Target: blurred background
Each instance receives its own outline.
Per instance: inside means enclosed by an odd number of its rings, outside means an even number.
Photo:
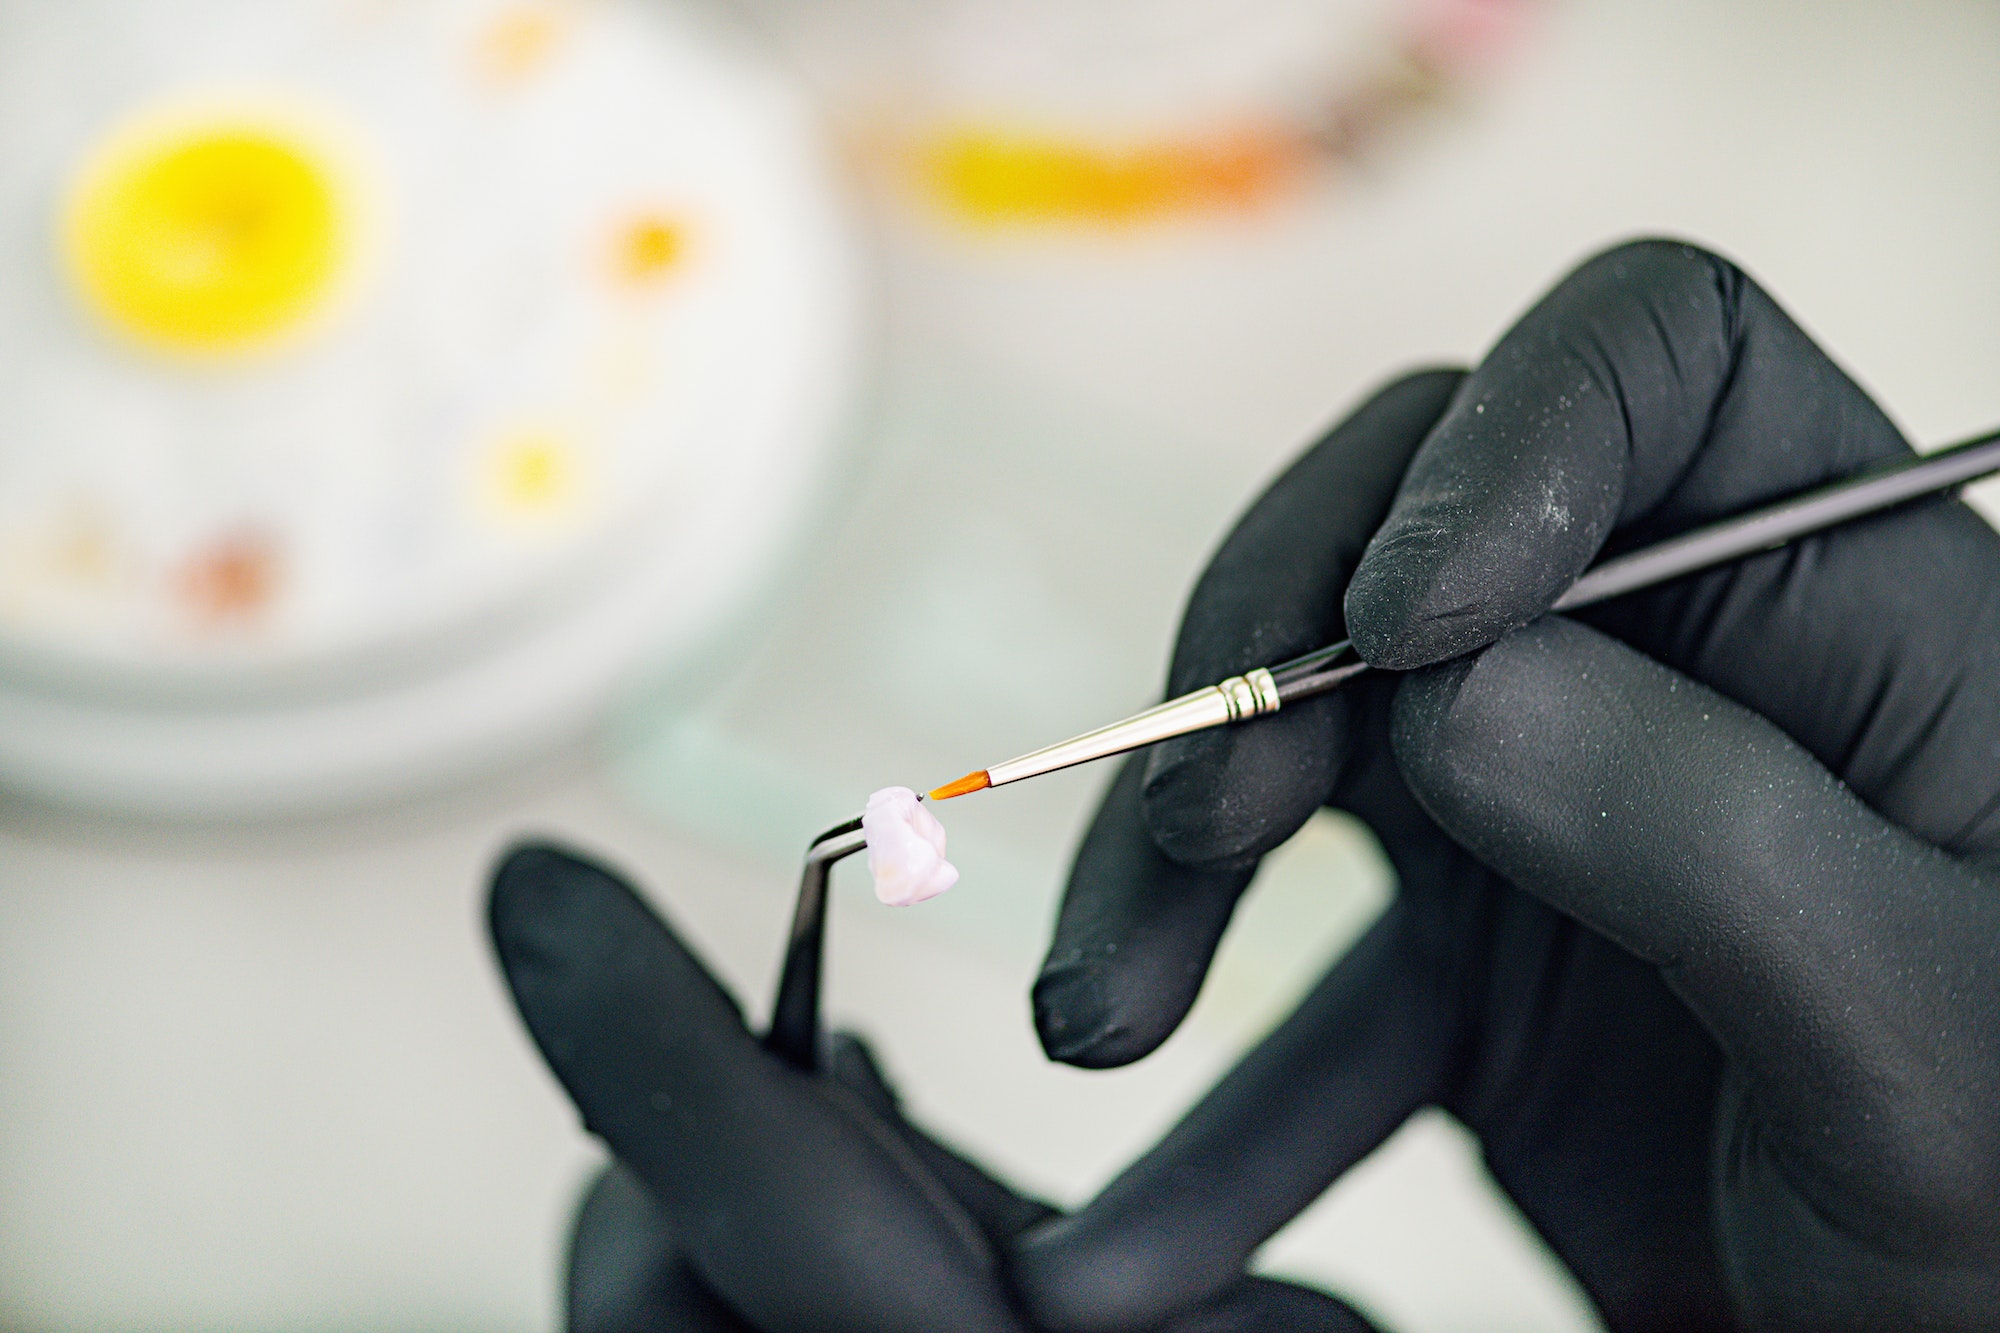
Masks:
[[[569,1208],[600,1157],[521,1033],[488,958],[478,917],[487,869],[509,839],[533,832],[590,847],[641,882],[761,1020],[806,839],[891,782],[923,786],[1125,713],[1157,697],[1180,599],[1229,521],[1279,467],[1375,382],[1417,364],[1469,360],[1574,261],[1632,234],[1679,233],[1743,261],[1922,443],[1949,443],[2000,420],[2000,9],[1987,0],[541,0],[0,0],[0,974],[0,1329],[551,1329]],[[1041,1059],[1025,1003],[1071,848],[1107,774],[1083,769],[951,807],[958,892],[907,913],[875,907],[859,870],[843,871],[830,941],[829,1008],[869,1034],[921,1120],[1052,1200],[1084,1200],[1285,1011],[1392,891],[1366,831],[1324,815],[1266,865],[1185,1028],[1136,1068],[1084,1074]],[[1486,1180],[1465,1134],[1437,1115],[1416,1119],[1266,1249],[1264,1267],[1332,1285],[1395,1330],[1591,1330],[1592,1311]]]

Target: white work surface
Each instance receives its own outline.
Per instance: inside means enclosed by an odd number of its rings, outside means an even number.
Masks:
[[[808,554],[708,671],[638,701],[596,740],[429,803],[259,828],[168,828],[0,805],[0,1329],[550,1329],[568,1206],[598,1157],[514,1020],[482,938],[482,879],[502,845],[527,831],[561,835],[627,868],[759,1015],[767,1001],[804,840],[886,782],[932,783],[1135,707],[1157,690],[1179,598],[1230,517],[1276,467],[1373,381],[1416,362],[1471,358],[1557,274],[1602,242],[1645,231],[1697,236],[1740,257],[1877,394],[1917,440],[1943,443],[1999,421],[2000,10],[1986,3],[1575,3],[1553,6],[1519,61],[1465,110],[1414,128],[1369,174],[1252,224],[1179,227],[1113,239],[954,238],[893,220],[882,227],[882,378],[850,473]],[[845,871],[830,943],[830,1008],[870,1033],[920,1118],[1030,1187],[1077,1202],[1154,1137],[1306,983],[1388,891],[1366,839],[1331,819],[1290,847],[1252,895],[1194,1018],[1157,1056],[1130,1070],[1093,1075],[1047,1065],[1035,1047],[1025,1002],[1068,853],[1104,774],[1085,770],[945,807],[965,883],[940,903],[898,915],[874,906]],[[1401,1331],[1589,1329],[1592,1317],[1486,1184],[1462,1132],[1432,1117],[1411,1125],[1271,1246],[1268,1266],[1332,1283]]]

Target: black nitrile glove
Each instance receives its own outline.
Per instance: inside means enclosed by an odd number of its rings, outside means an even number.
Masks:
[[[908,1124],[864,1047],[848,1036],[826,1041],[818,1073],[802,1073],[771,1054],[743,1027],[735,1003],[654,913],[608,871],[552,847],[528,846],[509,854],[496,873],[488,911],[497,955],[531,1034],[593,1131],[621,1163],[602,1176],[580,1212],[572,1253],[568,1320],[574,1333],[1021,1333],[1031,1328],[1005,1285],[998,1259],[1023,1229],[1054,1215],[1049,1207],[1018,1195]],[[1248,1333],[1276,1327],[1322,1333],[1365,1333],[1367,1325],[1329,1296],[1239,1273],[1204,1300],[1149,1325],[1160,1333]]]
[[[1380,674],[1252,724],[1186,737],[1128,761],[1084,842],[1035,998],[1037,1026],[1052,1057],[1096,1068],[1140,1059],[1178,1024],[1256,862],[1329,803],[1372,826],[1401,879],[1398,898],[1293,1016],[1154,1149],[1075,1215],[1041,1222],[1017,1241],[1013,1272],[1033,1315],[1056,1330],[1135,1329],[1229,1281],[1254,1248],[1422,1105],[1442,1105],[1476,1132],[1493,1173],[1618,1329],[2000,1330],[2000,537],[1956,499],[1934,499],[1571,617],[1537,617],[1595,559],[1844,475],[1907,450],[1895,427],[1756,285],[1729,263],[1685,245],[1646,242],[1593,259],[1526,315],[1474,372],[1418,374],[1381,392],[1283,475],[1228,538],[1193,593],[1174,656],[1170,695],[1352,635]]]

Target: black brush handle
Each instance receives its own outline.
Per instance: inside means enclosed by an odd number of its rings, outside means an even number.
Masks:
[[[1776,548],[1802,537],[2000,472],[2000,430],[1945,449],[1897,461],[1706,526],[1601,563],[1582,576],[1550,609],[1558,611],[1577,609],[1658,584],[1738,558]],[[1282,704],[1324,693],[1371,669],[1345,640],[1270,668]]]

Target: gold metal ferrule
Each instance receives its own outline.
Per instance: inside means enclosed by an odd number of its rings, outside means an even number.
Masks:
[[[1218,684],[1215,688],[1222,692],[1229,711],[1229,721],[1236,722],[1279,710],[1280,702],[1277,687],[1268,669],[1258,668],[1239,676],[1228,678]]]
[[[1280,706],[1279,692],[1270,671],[1260,668],[1176,698],[1120,722],[988,768],[991,785],[996,787],[1029,777],[1124,752],[1168,738],[1277,711]]]

